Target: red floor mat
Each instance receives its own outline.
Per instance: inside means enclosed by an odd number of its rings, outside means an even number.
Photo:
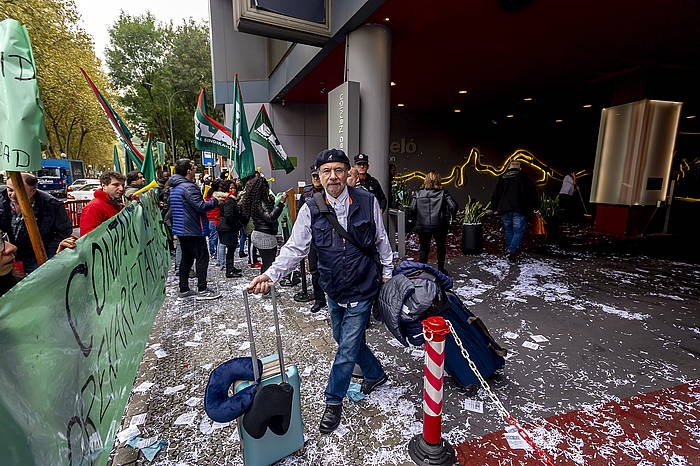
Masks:
[[[609,402],[597,407],[578,410],[537,421],[526,427],[538,445],[546,451],[557,465],[689,465],[700,464],[700,379],[690,383],[624,399],[619,402]],[[456,448],[460,465],[528,465],[542,464],[532,452],[511,449],[503,435],[505,431],[498,431],[477,439],[465,442]]]

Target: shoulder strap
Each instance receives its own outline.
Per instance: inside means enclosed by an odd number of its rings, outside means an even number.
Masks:
[[[315,203],[319,210],[331,224],[335,231],[344,239],[360,250],[369,254],[369,250],[358,245],[345,229],[340,225],[334,213],[330,211],[325,199],[321,193],[314,193],[313,196]]]

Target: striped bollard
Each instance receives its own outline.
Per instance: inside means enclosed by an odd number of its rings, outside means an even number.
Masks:
[[[450,330],[443,317],[435,316],[426,319],[422,322],[424,331],[425,343],[423,418],[423,433],[413,437],[409,443],[409,453],[413,461],[420,466],[429,465],[450,465],[455,463],[455,451],[441,436],[441,421],[444,373],[445,339]]]

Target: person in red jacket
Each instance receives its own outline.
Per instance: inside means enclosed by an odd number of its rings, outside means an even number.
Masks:
[[[96,228],[105,221],[117,214],[123,207],[121,200],[124,193],[125,176],[117,172],[110,170],[106,170],[100,177],[101,188],[96,190],[94,199],[84,206],[80,218],[80,235],[84,236]]]

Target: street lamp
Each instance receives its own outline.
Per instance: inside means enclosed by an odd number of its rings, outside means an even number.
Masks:
[[[175,165],[176,159],[176,152],[174,140],[174,135],[172,118],[171,105],[173,97],[178,94],[184,92],[190,92],[196,95],[194,91],[187,89],[182,89],[184,90],[179,90],[172,94],[169,99],[168,102],[169,119],[171,136],[171,145],[173,152],[173,165]]]

